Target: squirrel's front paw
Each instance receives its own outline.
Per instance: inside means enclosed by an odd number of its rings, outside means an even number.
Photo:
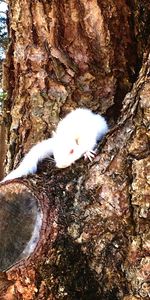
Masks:
[[[84,159],[89,159],[91,162],[95,157],[96,155],[96,151],[95,150],[92,150],[85,152],[84,157]]]

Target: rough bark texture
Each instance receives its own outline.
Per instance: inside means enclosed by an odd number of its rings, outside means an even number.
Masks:
[[[6,149],[5,136],[6,131],[4,122],[3,117],[3,116],[0,112],[0,143],[1,141],[0,146],[0,181],[4,176],[4,165],[6,153]]]
[[[10,9],[10,32],[11,40],[4,68],[4,85],[9,93],[5,106],[5,120],[8,124],[7,141],[9,145],[7,157],[7,170],[17,163],[32,144],[50,135],[59,118],[75,107],[86,107],[107,115],[112,128],[100,146],[98,155],[93,163],[85,163],[82,159],[69,168],[62,170],[57,169],[47,160],[40,164],[37,175],[3,184],[0,190],[0,200],[9,198],[10,190],[14,197],[22,197],[20,190],[22,186],[36,198],[43,213],[42,227],[37,247],[29,257],[25,258],[6,272],[1,273],[0,281],[1,299],[21,299],[25,300],[40,299],[81,299],[124,300],[149,299],[148,275],[150,270],[149,253],[149,179],[148,175],[149,161],[149,143],[150,103],[149,99],[150,89],[149,69],[150,59],[148,51],[144,55],[140,72],[138,72],[143,54],[149,41],[146,42],[149,4],[143,1],[134,2],[105,0],[77,1],[73,0],[67,1],[22,1],[15,0],[9,1]],[[145,22],[145,35],[142,36],[142,22]],[[145,14],[141,22],[139,22],[143,10]]]

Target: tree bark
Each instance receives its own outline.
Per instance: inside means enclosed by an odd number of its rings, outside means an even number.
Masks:
[[[124,300],[149,299],[148,279],[150,266],[149,259],[149,214],[149,179],[148,175],[149,161],[149,136],[150,108],[149,99],[150,83],[149,76],[150,54],[146,50],[149,41],[146,42],[149,3],[118,1],[75,0],[65,1],[28,1],[10,0],[9,26],[11,39],[4,68],[4,85],[8,93],[5,105],[4,119],[8,126],[6,136],[8,147],[6,165],[6,172],[16,166],[24,154],[40,139],[48,137],[57,124],[59,119],[72,109],[78,107],[86,107],[106,115],[110,124],[110,131],[99,147],[99,152],[93,163],[87,163],[82,159],[66,169],[58,170],[48,159],[40,164],[36,175],[2,184],[0,189],[1,237],[1,272],[0,283],[1,299],[48,299],[83,299]],[[28,247],[35,231],[36,237],[33,249]],[[146,14],[139,23],[141,7]],[[145,22],[145,31],[141,37],[142,22]],[[5,248],[9,254],[4,261],[3,256]],[[9,223],[10,227],[5,226]]]

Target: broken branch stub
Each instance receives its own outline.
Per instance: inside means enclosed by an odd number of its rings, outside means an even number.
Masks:
[[[1,185],[0,190],[0,271],[4,271],[16,266],[25,262],[26,265],[32,261],[30,260],[35,260],[34,265],[42,253],[41,252],[47,239],[46,237],[52,235],[50,240],[54,240],[55,235],[52,224],[54,221],[55,216],[53,204],[49,206],[50,202],[47,197],[42,190],[39,192],[38,188],[35,189],[27,184],[27,181],[20,180],[13,180]],[[50,218],[50,222],[47,222],[49,218]]]

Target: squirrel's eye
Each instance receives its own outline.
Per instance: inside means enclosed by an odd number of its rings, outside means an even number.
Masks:
[[[74,152],[74,150],[72,148],[69,153],[69,154],[73,154]]]

